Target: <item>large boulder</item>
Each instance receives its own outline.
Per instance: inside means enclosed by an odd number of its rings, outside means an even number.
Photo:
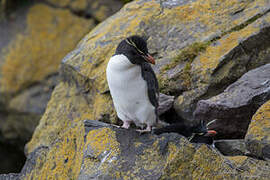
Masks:
[[[250,124],[245,138],[247,148],[254,157],[270,160],[270,101],[269,101],[259,108],[259,109],[253,117]]]
[[[142,135],[134,130],[126,130],[113,127],[109,124],[91,120],[85,120],[84,123],[82,121],[74,123],[61,134],[52,146],[40,146],[29,154],[27,161],[21,173],[16,175],[21,179],[48,179],[57,177],[57,179],[77,179],[81,180],[94,179],[149,179],[153,180],[158,179],[230,179],[235,178],[239,179],[256,177],[259,179],[268,178],[270,174],[270,167],[267,162],[250,158],[245,156],[225,157],[212,147],[204,144],[192,144],[184,137],[180,135],[172,133],[171,134],[155,135],[148,134]]]
[[[209,127],[211,129],[215,129],[218,133],[218,138],[226,138],[230,139],[235,138],[244,138],[245,135],[248,128],[248,126],[253,115],[260,106],[270,99],[270,63],[250,71],[245,74],[237,81],[226,88],[223,93],[206,100],[200,100],[194,113],[195,118],[207,122],[215,120]]]

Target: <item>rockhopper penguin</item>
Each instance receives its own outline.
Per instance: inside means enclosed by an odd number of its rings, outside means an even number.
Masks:
[[[146,41],[142,38],[138,36],[131,36],[121,41],[118,46],[114,55],[109,60],[106,71],[107,80],[114,105],[118,116],[123,122],[122,128],[128,129],[131,122],[134,122],[136,126],[142,127],[146,124],[146,129],[137,131],[144,132],[151,132],[153,124],[157,123],[158,117],[157,113],[158,103],[158,97],[159,93],[158,82],[154,72],[149,63],[155,64],[154,58],[150,55],[149,55]]]
[[[213,130],[209,130],[208,127],[209,123],[207,124],[206,125],[204,121],[200,121],[200,123],[193,124],[187,123],[188,124],[181,122],[177,123],[166,126],[158,129],[154,129],[153,133],[159,135],[163,133],[172,133],[172,132],[180,134],[188,138],[190,142],[195,143],[202,143],[209,144],[209,145],[213,144],[213,139],[217,132]]]

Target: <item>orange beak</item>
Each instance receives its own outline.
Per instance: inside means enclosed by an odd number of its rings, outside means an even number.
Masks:
[[[216,135],[218,133],[214,130],[208,130],[208,132],[203,136],[208,136],[212,137]]]
[[[144,57],[146,61],[150,63],[155,65],[155,60],[150,54],[146,54],[148,55]]]

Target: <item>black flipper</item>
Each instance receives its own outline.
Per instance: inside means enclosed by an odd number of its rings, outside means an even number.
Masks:
[[[158,82],[155,74],[150,64],[146,63],[142,63],[141,67],[142,69],[142,75],[143,79],[147,82],[148,92],[148,96],[151,103],[156,109],[156,113],[157,113],[157,109],[159,104],[158,105],[159,91]]]

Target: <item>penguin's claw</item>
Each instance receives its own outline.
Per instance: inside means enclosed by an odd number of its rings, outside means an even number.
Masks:
[[[112,124],[112,126],[116,127],[117,128],[129,129],[130,123],[125,121],[124,121],[122,126],[120,126]]]
[[[122,127],[114,124],[112,124],[112,126],[117,128],[121,128]]]
[[[147,126],[147,128],[142,130],[141,129],[137,129],[136,131],[142,133],[140,134],[151,132],[152,131],[152,127],[151,126]]]

